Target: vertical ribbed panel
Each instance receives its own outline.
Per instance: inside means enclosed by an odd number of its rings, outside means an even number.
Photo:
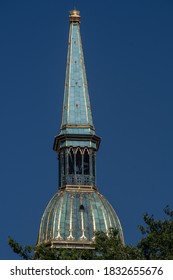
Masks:
[[[114,210],[107,200],[97,191],[86,192],[80,191],[63,191],[57,193],[52,199],[49,203],[43,215],[40,227],[39,238],[39,243],[53,240],[64,241],[67,243],[71,241],[77,242],[79,241],[88,242],[93,240],[95,231],[102,231],[107,233],[111,227],[117,229],[123,242],[123,235],[120,223],[118,218]]]
[[[78,133],[78,129],[80,129],[80,134],[93,134],[93,129],[89,129],[91,127],[93,128],[93,123],[90,102],[89,97],[87,80],[83,54],[81,38],[80,33],[80,27],[79,23],[72,22],[70,25],[69,41],[68,50],[67,60],[66,75],[65,83],[64,98],[62,118],[61,133],[63,134],[67,133],[76,134]],[[79,127],[77,129],[76,125]]]

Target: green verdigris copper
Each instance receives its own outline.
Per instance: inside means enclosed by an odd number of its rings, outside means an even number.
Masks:
[[[55,137],[53,149],[58,153],[59,165],[59,190],[53,197],[48,204],[45,210],[41,221],[38,240],[38,244],[44,243],[48,246],[55,247],[79,248],[80,249],[85,248],[90,249],[95,239],[95,231],[103,231],[109,234],[109,228],[116,228],[123,243],[123,234],[120,222],[116,213],[113,208],[104,196],[99,193],[96,183],[96,153],[99,148],[100,138],[96,135],[92,117],[85,66],[80,33],[80,13],[76,10],[70,11],[70,26],[67,61],[63,108],[62,113],[62,121],[59,135]]]
[[[66,73],[63,108],[61,130],[61,134],[95,134],[95,132],[93,124],[92,115],[89,97],[88,88],[84,58],[81,39],[80,32],[80,26],[78,22],[72,21],[70,25],[69,39],[67,60]]]

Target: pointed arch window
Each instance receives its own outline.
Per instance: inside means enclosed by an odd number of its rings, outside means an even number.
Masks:
[[[70,149],[69,154],[69,174],[74,174],[74,154],[73,149]]]
[[[89,154],[87,149],[85,149],[84,156],[84,175],[89,175]]]
[[[95,178],[95,155],[93,153],[92,158],[92,173],[94,174],[92,174]]]
[[[67,174],[66,173],[66,162],[65,149],[63,152],[63,160],[62,164],[63,168],[63,175]]]
[[[76,174],[82,174],[82,154],[80,150],[78,148],[76,155]]]
[[[62,150],[60,155],[61,161],[60,168],[60,172],[63,176],[65,173],[65,152],[66,151]]]

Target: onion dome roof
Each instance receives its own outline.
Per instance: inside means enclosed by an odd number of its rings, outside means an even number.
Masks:
[[[116,213],[108,201],[96,190],[63,190],[56,193],[50,201],[47,206],[45,210],[41,221],[39,235],[38,240],[38,244],[43,243],[57,247],[62,247],[89,248],[94,239],[94,232],[98,231],[102,231],[108,234],[109,228],[114,228],[118,230],[120,237],[123,242],[123,235],[121,225]]]

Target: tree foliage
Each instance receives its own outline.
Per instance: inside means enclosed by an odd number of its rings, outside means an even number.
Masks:
[[[164,210],[164,212],[167,216],[167,219],[161,220],[156,220],[153,215],[150,216],[147,214],[144,215],[144,226],[138,226],[143,236],[136,246],[131,246],[123,244],[118,234],[117,230],[111,228],[108,235],[105,233],[100,231],[95,233],[95,240],[93,243],[93,249],[84,249],[48,248],[43,244],[39,246],[22,246],[11,238],[8,239],[8,243],[14,252],[21,256],[21,258],[31,260],[31,259],[48,260],[117,260],[125,260],[144,259],[148,260],[173,259],[173,212],[167,206]]]
[[[30,260],[33,259],[33,251],[34,253],[35,246],[23,246],[18,243],[10,237],[8,239],[8,243],[11,248],[13,251],[13,252],[17,254],[22,258],[26,260]]]
[[[147,214],[144,215],[145,228],[144,226],[140,226],[139,228],[144,236],[140,241],[138,245],[139,250],[142,252],[143,256],[144,259],[151,260],[159,260],[161,259],[166,260],[173,259],[173,211],[170,210],[168,206],[164,209],[164,213],[167,215],[167,219],[161,220],[156,220],[153,215],[151,217]]]

